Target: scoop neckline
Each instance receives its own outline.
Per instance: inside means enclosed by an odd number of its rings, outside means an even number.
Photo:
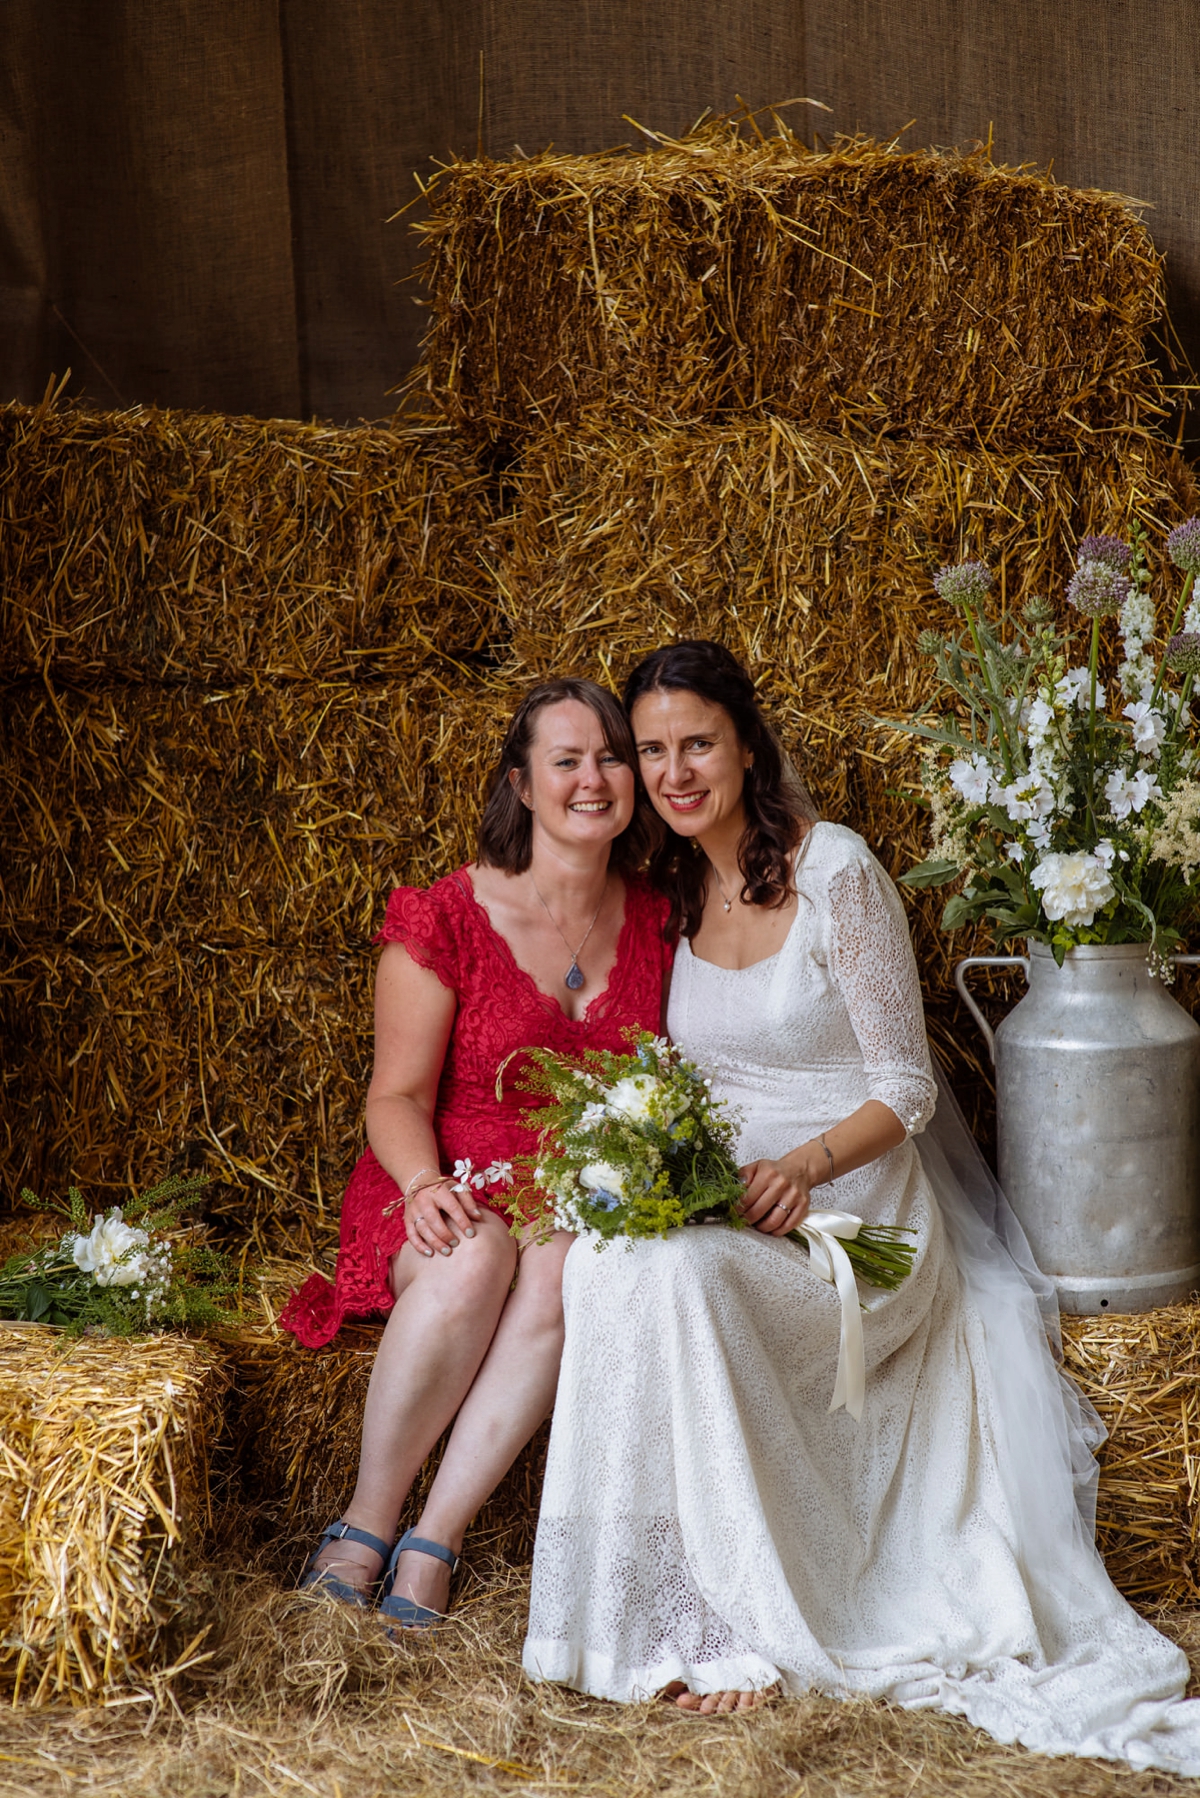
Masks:
[[[470,874],[464,866],[456,871],[463,881],[467,897],[481,915],[486,928],[499,947],[502,956],[510,967],[528,986],[541,1002],[568,1026],[581,1030],[590,1020],[593,1010],[612,993],[616,976],[623,963],[627,933],[631,924],[633,883],[618,875],[624,891],[623,917],[618,936],[615,957],[604,987],[591,998],[580,1017],[574,1018],[564,1010],[558,998],[541,988],[530,972],[518,962],[510,944],[493,923],[487,910],[475,892]]]
[[[730,968],[697,955],[692,948],[690,938],[681,938],[682,945],[686,945],[689,957],[698,965],[726,974],[736,975],[743,974],[768,966],[779,958],[787,947],[800,915],[799,893],[797,896],[797,908],[785,937],[777,949],[770,955],[739,968]],[[812,822],[797,850],[792,872],[794,876],[803,859],[814,832],[828,820],[818,819]]]

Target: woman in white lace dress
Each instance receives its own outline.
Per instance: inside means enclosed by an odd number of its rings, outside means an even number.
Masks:
[[[1183,1701],[1185,1657],[1127,1606],[1108,1580],[1085,1521],[1094,1478],[1086,1410],[1057,1369],[1047,1342],[1046,1293],[1003,1200],[953,1117],[921,1136],[938,1100],[905,915],[890,880],[854,832],[806,817],[743,669],[718,645],[691,642],[659,651],[634,673],[627,693],[648,797],[668,827],[654,867],[683,931],[671,987],[668,1031],[739,1113],[749,1229],[693,1228],[635,1246],[578,1240],[565,1263],[567,1333],[537,1539],[525,1664],[528,1674],[622,1702],[666,1692],[688,1709],[745,1708],[765,1689],[869,1695],[959,1712],[1000,1740],[1200,1774],[1200,1704]],[[861,1421],[830,1407],[839,1347],[840,1300],[786,1235],[820,1186],[820,1204],[915,1231],[914,1270],[895,1294],[863,1287],[866,1390]]]

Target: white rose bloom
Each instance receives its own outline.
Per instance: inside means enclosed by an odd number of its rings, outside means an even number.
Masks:
[[[949,766],[948,775],[951,784],[968,805],[984,804],[988,801],[993,783],[992,771],[984,755],[977,754],[968,759],[959,758]]]
[[[657,1078],[648,1074],[632,1074],[619,1079],[606,1095],[610,1112],[621,1113],[632,1122],[639,1123],[651,1120],[651,1101],[658,1095],[658,1120],[667,1127],[673,1122],[677,1113],[663,1102],[661,1084]]]
[[[89,1235],[76,1235],[72,1243],[72,1257],[79,1270],[91,1274],[98,1286],[133,1286],[146,1279],[155,1271],[147,1254],[150,1241],[147,1232],[129,1225],[122,1219],[119,1207],[114,1209],[104,1218],[96,1221]]]
[[[626,1196],[625,1179],[620,1170],[605,1162],[594,1162],[581,1169],[578,1177],[580,1183],[587,1191],[594,1192],[601,1191],[609,1193],[617,1200],[624,1200]]]
[[[1030,884],[1042,892],[1042,903],[1047,916],[1051,921],[1063,921],[1069,926],[1087,926],[1093,923],[1096,912],[1116,896],[1116,890],[1103,863],[1095,854],[1077,852],[1069,854],[1052,853],[1044,856],[1033,871]]]
[[[1130,720],[1132,726],[1134,747],[1140,755],[1156,757],[1164,737],[1166,728],[1165,721],[1160,712],[1150,705],[1149,701],[1141,700],[1124,707],[1122,715]]]

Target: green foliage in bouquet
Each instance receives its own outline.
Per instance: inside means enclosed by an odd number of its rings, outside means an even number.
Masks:
[[[709,1080],[666,1040],[643,1033],[630,1036],[636,1046],[631,1054],[591,1051],[574,1060],[545,1050],[529,1050],[526,1089],[551,1101],[530,1110],[526,1119],[540,1130],[540,1160],[530,1171],[532,1187],[541,1195],[541,1226],[594,1234],[599,1248],[616,1237],[634,1240],[660,1236],[682,1225],[713,1222],[746,1228],[738,1206],[745,1189],[735,1158],[736,1123],[725,1104],[713,1097]],[[856,1237],[842,1242],[857,1276],[893,1291],[911,1270],[914,1248],[902,1239],[912,1233],[899,1226],[863,1226]],[[808,1247],[801,1229],[789,1233],[789,1240]]]
[[[207,1178],[170,1176],[126,1204],[100,1216],[90,1217],[81,1192],[72,1186],[66,1202],[42,1200],[26,1189],[20,1195],[28,1207],[62,1214],[72,1226],[54,1243],[16,1253],[0,1267],[0,1319],[38,1322],[62,1327],[72,1335],[94,1328],[119,1336],[164,1329],[201,1330],[237,1321],[227,1303],[237,1292],[224,1258],[198,1238],[194,1228],[183,1223],[183,1213],[195,1204]]]
[[[1146,942],[1155,971],[1171,978],[1170,952],[1181,940],[1178,925],[1196,907],[1200,882],[1200,757],[1193,742],[1192,689],[1200,664],[1200,605],[1192,591],[1200,565],[1200,519],[1192,519],[1169,534],[1166,550],[1185,576],[1161,638],[1142,528],[1127,542],[1111,536],[1086,537],[1066,596],[1086,625],[1084,644],[1054,628],[1051,606],[1035,598],[1005,630],[984,610],[992,576],[981,562],[941,569],[933,584],[963,615],[966,629],[953,637],[927,632],[919,645],[935,664],[940,689],[913,719],[892,725],[925,741],[922,802],[931,809],[932,841],[929,857],[901,878],[909,886],[930,888],[962,883],[943,909],[942,924],[948,931],[987,918],[998,945],[1019,936],[1048,943],[1058,961],[1075,945]],[[1122,647],[1114,694],[1098,678],[1103,618],[1115,618]]]

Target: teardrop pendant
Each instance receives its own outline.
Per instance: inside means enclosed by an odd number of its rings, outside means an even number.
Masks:
[[[571,965],[564,978],[564,984],[572,991],[577,991],[585,985],[585,977],[574,958]]]

